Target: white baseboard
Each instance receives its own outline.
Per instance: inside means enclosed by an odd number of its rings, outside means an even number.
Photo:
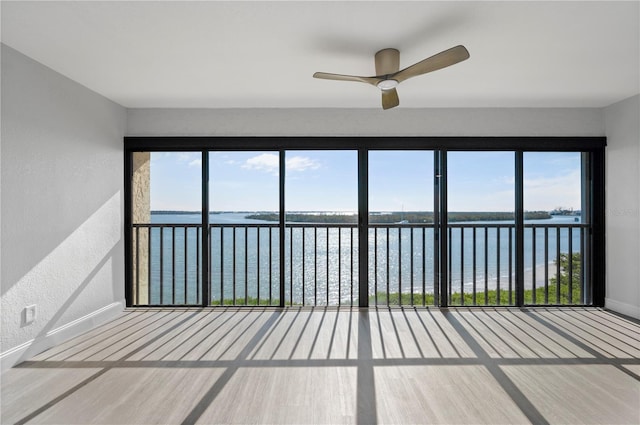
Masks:
[[[92,329],[112,319],[125,308],[125,302],[123,301],[115,302],[73,321],[50,331],[43,337],[31,340],[10,349],[4,352],[0,353],[0,371],[4,371],[52,347]]]
[[[615,300],[609,298],[605,298],[605,308],[622,314],[628,316],[632,317],[636,319],[640,319],[640,306],[625,303]]]

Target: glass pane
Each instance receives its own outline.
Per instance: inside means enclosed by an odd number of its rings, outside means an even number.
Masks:
[[[211,247],[211,304],[216,305],[279,305],[279,172],[279,154],[272,152],[210,152],[209,157],[209,187]]]
[[[285,303],[293,305],[358,305],[358,289],[357,184],[357,151],[286,151],[286,192]]]
[[[526,152],[524,156],[525,259],[525,304],[583,304],[587,302],[588,291],[585,285],[583,260],[588,250],[586,241],[587,231],[587,217],[583,216],[582,154],[578,152]]]
[[[448,254],[448,290],[449,305],[513,305],[515,301],[515,152],[448,152],[447,157]]]
[[[369,166],[369,277],[369,305],[431,305],[435,304],[434,283],[434,253],[435,247],[433,220],[434,191],[433,172],[434,155],[432,151],[371,151],[368,158]]]
[[[158,305],[201,304],[200,272],[202,231],[201,222],[201,153],[179,152],[134,152],[133,157],[132,196],[133,248],[133,305]]]

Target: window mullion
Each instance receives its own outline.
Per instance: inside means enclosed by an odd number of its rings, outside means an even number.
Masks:
[[[368,245],[369,218],[368,205],[368,151],[365,147],[358,150],[358,248],[358,278],[359,294],[358,299],[359,307],[368,307],[368,288],[369,284],[368,277],[369,276],[368,269],[369,264],[368,257],[369,246]]]
[[[524,177],[523,162],[523,151],[520,150],[515,152],[515,229],[516,233],[515,237],[516,249],[515,267],[516,275],[516,306],[523,306],[524,302],[524,188],[523,181]]]
[[[279,153],[279,258],[279,306],[284,308],[285,304],[285,240],[285,219],[285,171],[286,165],[285,150],[280,148]]]
[[[211,244],[210,240],[209,221],[209,156],[207,150],[202,150],[202,238],[201,242],[203,246],[201,250],[202,260],[201,258],[202,270],[201,283],[202,305],[206,307],[211,304],[210,289],[210,280],[209,265]],[[185,236],[186,239],[186,231]],[[222,301],[222,293],[221,298]]]

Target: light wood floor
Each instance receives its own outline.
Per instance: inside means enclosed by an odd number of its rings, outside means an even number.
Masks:
[[[114,321],[45,352],[2,374],[1,423],[111,424],[192,424],[197,423],[338,424],[342,423],[447,424],[640,424],[640,324],[599,309],[429,309],[337,310],[315,308],[279,310],[259,309],[159,310],[128,310]]]

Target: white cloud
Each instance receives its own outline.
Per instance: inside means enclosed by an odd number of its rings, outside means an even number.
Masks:
[[[170,152],[166,154],[170,157],[173,157],[178,164],[185,164],[190,167],[201,166],[202,161],[201,157],[201,153],[197,152],[178,152],[176,153]]]
[[[286,159],[286,171],[305,171],[309,169],[314,170],[320,168],[320,163],[307,157],[296,156]]]
[[[581,205],[581,177],[580,170],[573,170],[567,174],[551,177],[542,177],[529,179],[525,179],[524,184],[524,195],[525,209],[530,210],[551,210],[557,207],[580,209]]]
[[[279,158],[278,154],[264,153],[250,158],[245,161],[241,168],[263,171],[271,173],[277,174],[279,166]]]
[[[178,161],[183,163],[189,161],[192,157],[193,154],[183,152],[175,154]]]
[[[550,211],[558,207],[581,209],[581,173],[579,169],[565,171],[563,175],[547,175],[525,176],[524,183],[524,209],[530,211]],[[514,179],[509,177],[495,179],[502,185],[496,186],[489,186],[485,188],[480,186],[473,190],[464,190],[464,185],[456,186],[457,189],[452,189],[448,198],[448,207],[450,211],[513,211],[515,207],[515,198]],[[468,182],[469,187],[473,187],[472,182]]]
[[[279,168],[279,155],[272,153],[264,153],[247,159],[241,168],[263,171],[277,175]],[[302,156],[293,156],[286,159],[286,171],[291,172],[302,172],[308,170],[314,170],[320,168],[320,163],[310,158]]]

